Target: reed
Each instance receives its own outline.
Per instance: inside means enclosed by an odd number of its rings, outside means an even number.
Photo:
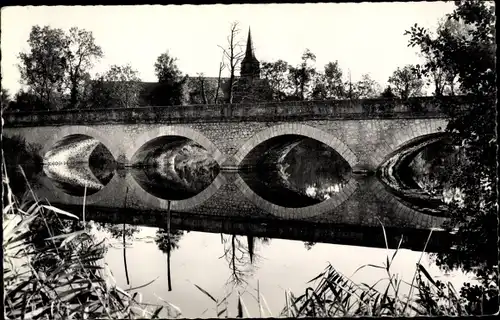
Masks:
[[[103,256],[107,248],[103,242],[97,242],[92,233],[79,221],[77,216],[53,206],[49,203],[36,198],[35,194],[31,191],[32,198],[21,202],[17,201],[10,188],[4,160],[2,170],[4,194],[3,221],[4,279],[4,309],[5,319],[121,319],[178,317],[181,313],[176,307],[166,302],[162,305],[154,305],[141,302],[141,294],[130,292],[138,288],[121,289],[117,286],[110,269],[103,262]],[[71,219],[80,223],[76,231],[62,220]],[[40,235],[45,235],[42,241],[34,242],[34,238],[40,239]]]
[[[311,284],[302,295],[296,297],[291,293],[287,293],[285,306],[280,316],[295,317],[332,317],[371,316],[395,316],[399,317],[416,316],[461,316],[468,315],[464,306],[466,302],[456,291],[450,282],[446,283],[434,280],[421,262],[433,230],[431,230],[416,266],[412,282],[409,283],[401,279],[391,271],[391,266],[399,250],[400,241],[398,247],[391,256],[387,255],[385,263],[378,265],[371,264],[359,267],[355,274],[359,270],[366,267],[381,269],[385,270],[387,277],[381,279],[370,285],[364,283],[358,284],[342,274],[329,264],[323,272],[307,283]],[[401,288],[402,283],[409,285],[409,291],[406,295]],[[374,288],[385,280],[386,284],[381,291]],[[387,249],[387,239],[384,227],[382,226]]]

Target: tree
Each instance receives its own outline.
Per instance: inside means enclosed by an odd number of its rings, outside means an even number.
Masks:
[[[10,95],[7,89],[3,88],[1,90],[1,109],[3,113],[8,107],[11,101],[10,100]]]
[[[391,86],[387,86],[381,94],[380,96],[383,98],[392,98],[396,97],[392,90]]]
[[[154,105],[181,105],[183,100],[183,90],[188,78],[187,76],[183,76],[176,63],[177,62],[177,58],[172,57],[168,51],[167,51],[158,56],[154,66],[156,75],[158,79],[159,84],[153,91],[151,99]]]
[[[354,86],[354,95],[356,99],[365,99],[374,98],[380,96],[382,90],[380,85],[376,81],[371,78],[369,74],[363,74],[361,80],[357,82]]]
[[[306,48],[301,58],[302,62],[296,67],[289,67],[289,79],[292,84],[293,89],[294,93],[293,94],[295,98],[301,100],[305,100],[311,97],[313,85],[313,81],[317,75],[315,68],[310,64],[316,61],[316,55]]]
[[[434,64],[427,63],[422,66],[422,73],[427,74],[438,68],[450,68],[456,71],[461,91],[475,99],[466,111],[456,113],[449,107],[451,118],[446,130],[452,134],[453,144],[457,145],[463,158],[459,165],[452,167],[453,171],[449,178],[451,187],[462,191],[463,199],[452,202],[450,206],[451,222],[447,227],[456,229],[453,249],[436,256],[438,265],[446,269],[460,268],[466,271],[474,271],[482,281],[482,289],[478,290],[479,300],[487,298],[486,293],[491,284],[498,282],[498,261],[497,230],[498,222],[496,202],[497,198],[496,189],[496,138],[495,131],[496,63],[496,50],[495,11],[493,2],[469,1],[457,1],[455,10],[447,16],[448,20],[462,21],[469,27],[462,29],[466,36],[457,37],[450,31],[433,36],[425,29],[415,24],[407,33],[410,37],[409,46],[418,46],[424,54],[431,54],[437,58]],[[498,288],[493,301],[498,311]]]
[[[204,77],[203,73],[199,73],[197,77],[192,79],[189,83],[189,87],[188,88],[190,97],[189,98],[189,104],[212,104],[216,103],[217,93],[217,89],[218,83],[215,81],[210,81],[213,79],[208,79]]]
[[[438,62],[442,59],[442,52],[433,50],[422,50],[421,54],[425,59],[425,64],[428,68],[426,71],[427,76],[434,87],[434,92],[432,93],[436,96],[451,95],[455,95],[457,90],[456,86],[457,70],[454,69],[452,65],[443,65]],[[466,24],[462,20],[442,19],[439,23],[436,33],[432,35],[453,38],[457,41],[465,40],[471,36],[467,33],[471,30],[471,26]]]
[[[199,74],[197,80],[197,84],[199,85],[199,89],[203,105],[204,104],[208,104],[207,92],[206,92],[207,90],[205,82],[205,78],[204,78],[203,74]]]
[[[214,103],[218,103],[220,99],[219,100],[219,95],[221,90],[222,80],[221,76],[223,71],[225,67],[225,65],[223,61],[224,59],[224,54],[219,65],[219,70],[218,74],[217,87],[215,91],[215,94]]]
[[[313,95],[315,99],[343,99],[346,95],[346,91],[345,86],[343,80],[343,73],[339,65],[338,61],[327,63],[324,68],[324,74],[318,75],[317,81],[313,91]]]
[[[229,266],[231,273],[228,282],[237,285],[241,285],[247,283],[247,278],[253,274],[255,267],[254,263],[261,258],[259,255],[254,252],[255,238],[251,236],[247,236],[245,240],[242,236],[230,235],[224,238],[221,233],[221,240],[224,247],[224,254],[223,256],[226,260]]]
[[[76,108],[79,101],[79,97],[82,93],[81,88],[85,80],[88,76],[88,71],[94,66],[94,61],[102,57],[103,53],[101,47],[95,44],[95,40],[91,32],[74,27],[69,30],[69,35],[65,36],[64,47],[64,56],[67,72],[67,85],[70,91],[70,107]]]
[[[402,68],[398,68],[389,79],[388,82],[394,86],[395,93],[402,99],[406,99],[413,96],[418,96],[422,94],[421,90],[422,90],[424,84],[414,66],[408,65]]]
[[[40,103],[45,109],[61,108],[60,102],[64,88],[63,87],[67,62],[65,55],[65,36],[63,30],[59,29],[53,29],[47,26],[43,28],[37,25],[32,27],[28,41],[30,51],[26,53],[22,51],[19,55],[20,63],[18,67],[20,71],[22,83],[26,85]]]
[[[100,104],[95,104],[95,101],[93,101],[93,94],[94,86],[98,81],[93,80],[90,75],[89,73],[84,73],[82,76],[80,87],[78,91],[79,91],[79,99],[78,99],[80,104],[79,107],[82,108],[89,108],[93,107],[94,103],[98,108]],[[73,107],[70,103],[69,107],[71,108]]]
[[[266,79],[269,86],[272,92],[272,101],[284,101],[289,92],[290,84],[288,73],[290,67],[288,63],[282,60],[278,60],[274,62],[263,62],[261,69],[261,75],[263,79]]]
[[[159,250],[165,253],[173,251],[179,248],[179,243],[182,238],[184,234],[184,230],[173,230],[175,229],[170,230],[170,234],[165,228],[159,228],[156,232],[155,238],[155,242],[158,246]]]
[[[236,83],[236,71],[239,70],[239,67],[244,56],[243,46],[241,40],[238,39],[241,30],[239,28],[239,23],[236,21],[231,23],[230,28],[230,32],[227,38],[227,43],[226,47],[219,46],[222,50],[225,64],[228,68],[230,73],[228,89],[228,103],[233,103],[234,90]]]
[[[139,96],[141,88],[139,75],[129,64],[122,66],[116,65],[112,65],[108,71],[103,75],[104,94],[108,94],[115,106],[126,108],[137,107],[139,102]]]

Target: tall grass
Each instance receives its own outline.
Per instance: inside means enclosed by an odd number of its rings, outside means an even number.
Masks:
[[[161,306],[142,303],[140,293],[129,293],[136,288],[122,289],[117,287],[111,272],[102,259],[107,247],[103,242],[97,242],[92,233],[84,226],[75,231],[60,218],[79,220],[77,216],[50,205],[50,203],[39,200],[34,193],[28,201],[19,202],[14,196],[10,188],[4,161],[2,171],[2,183],[6,201],[3,208],[4,291],[5,319],[124,319],[170,317],[178,317],[181,311],[167,302]],[[33,241],[41,235],[48,235],[42,240]]]
[[[391,256],[387,255],[385,263],[378,265],[371,264],[360,267],[355,273],[359,270],[366,267],[381,269],[385,270],[387,277],[379,280],[371,285],[363,283],[357,284],[330,265],[321,273],[309,282],[316,285],[308,287],[302,295],[296,297],[291,293],[286,293],[286,305],[280,315],[290,317],[317,317],[380,316],[396,316],[400,317],[413,316],[461,316],[468,315],[465,307],[466,301],[458,295],[451,282],[444,283],[433,279],[429,273],[421,263],[422,258],[432,234],[432,229],[424,246],[419,260],[416,265],[414,275],[411,283],[404,281],[391,271],[392,264],[399,250],[399,246]],[[386,284],[381,291],[374,288],[385,280]],[[406,295],[402,289],[401,283],[409,286],[409,291]],[[386,247],[388,248],[385,230],[382,224]]]

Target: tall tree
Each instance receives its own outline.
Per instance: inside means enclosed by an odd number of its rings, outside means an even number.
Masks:
[[[266,79],[268,84],[271,89],[272,93],[272,101],[283,101],[289,93],[290,83],[288,73],[290,66],[286,61],[278,60],[274,62],[263,62],[261,69],[261,75],[263,79]]]
[[[343,80],[343,73],[339,65],[338,61],[327,63],[324,67],[324,73],[319,75],[315,86],[313,96],[314,94],[315,99],[343,99],[346,95],[346,89]]]
[[[354,87],[355,97],[357,99],[365,99],[374,98],[380,96],[382,90],[380,85],[376,81],[371,78],[369,74],[363,74],[362,79],[355,83]]]
[[[456,227],[454,249],[439,255],[436,262],[443,267],[451,269],[461,268],[467,271],[475,271],[482,281],[482,287],[473,295],[480,300],[488,300],[493,302],[492,307],[493,312],[498,312],[498,236],[497,195],[496,141],[495,129],[496,65],[496,39],[494,2],[469,1],[456,1],[456,9],[446,17],[450,20],[461,21],[469,27],[462,30],[467,36],[457,37],[451,32],[438,33],[435,37],[427,30],[415,24],[407,33],[410,37],[409,46],[418,46],[424,54],[431,54],[437,57],[436,64],[426,64],[421,68],[424,74],[433,71],[436,67],[449,68],[457,72],[460,89],[466,94],[475,98],[467,110],[459,113],[451,113],[451,120],[446,128],[452,135],[455,145],[459,146],[463,159],[458,166],[453,166],[453,172],[449,177],[451,187],[460,190],[464,197],[451,203],[452,220],[449,228]],[[496,293],[491,300],[487,294],[492,283],[497,289]]]
[[[225,47],[219,46],[222,50],[226,66],[228,67],[230,74],[228,88],[228,103],[233,103],[234,90],[236,83],[236,73],[239,69],[242,60],[244,55],[243,45],[239,36],[241,31],[239,28],[239,22],[236,21],[231,23],[230,27],[230,31],[227,39],[227,43]]]
[[[183,76],[177,65],[177,58],[170,56],[172,55],[167,51],[158,56],[154,66],[156,75],[158,79],[159,84],[153,91],[152,101],[154,105],[180,105],[183,101],[183,90],[188,78],[187,76]]]
[[[141,88],[140,79],[137,71],[133,69],[129,64],[121,66],[117,65],[112,65],[108,71],[104,74],[103,78],[105,87],[104,90],[108,92],[115,105],[119,107],[126,108],[137,107],[139,103],[139,96]]]
[[[436,96],[449,95],[456,95],[458,89],[456,80],[458,75],[452,64],[444,65],[439,62],[443,59],[441,51],[431,50],[422,50],[421,55],[425,58],[426,74],[434,88],[433,94]],[[431,33],[433,37],[441,37],[453,39],[457,42],[470,40],[471,25],[465,24],[462,20],[446,19],[446,18],[439,21],[438,27],[435,33]],[[422,46],[426,46],[423,42]]]
[[[311,65],[316,61],[316,55],[306,48],[301,58],[301,62],[298,66],[289,68],[289,78],[292,84],[294,90],[294,94],[295,98],[301,100],[305,100],[311,97],[313,86],[313,81],[317,75],[315,68]]]
[[[88,73],[93,66],[95,61],[103,56],[103,52],[100,46],[96,44],[92,32],[74,27],[69,30],[69,34],[65,36],[64,49],[64,55],[67,72],[67,82],[70,92],[70,107],[76,108],[78,104],[83,85]]]
[[[65,52],[66,44],[64,32],[60,29],[54,29],[47,26],[41,27],[37,25],[32,27],[29,37],[28,42],[30,48],[28,52],[21,52],[19,55],[20,63],[18,66],[21,76],[21,80],[41,103],[42,106],[47,109],[60,108],[60,99],[64,89],[63,87],[67,62],[66,63]]]
[[[424,83],[413,65],[407,65],[401,69],[398,67],[397,69],[389,79],[388,82],[393,85],[396,94],[402,99],[406,99],[413,96],[418,96],[422,94],[422,90]]]

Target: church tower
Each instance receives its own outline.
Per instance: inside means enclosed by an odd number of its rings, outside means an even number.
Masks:
[[[251,32],[249,27],[247,42],[245,58],[242,60],[240,73],[241,77],[252,79],[260,79],[260,62],[256,59],[254,54],[251,36]]]

